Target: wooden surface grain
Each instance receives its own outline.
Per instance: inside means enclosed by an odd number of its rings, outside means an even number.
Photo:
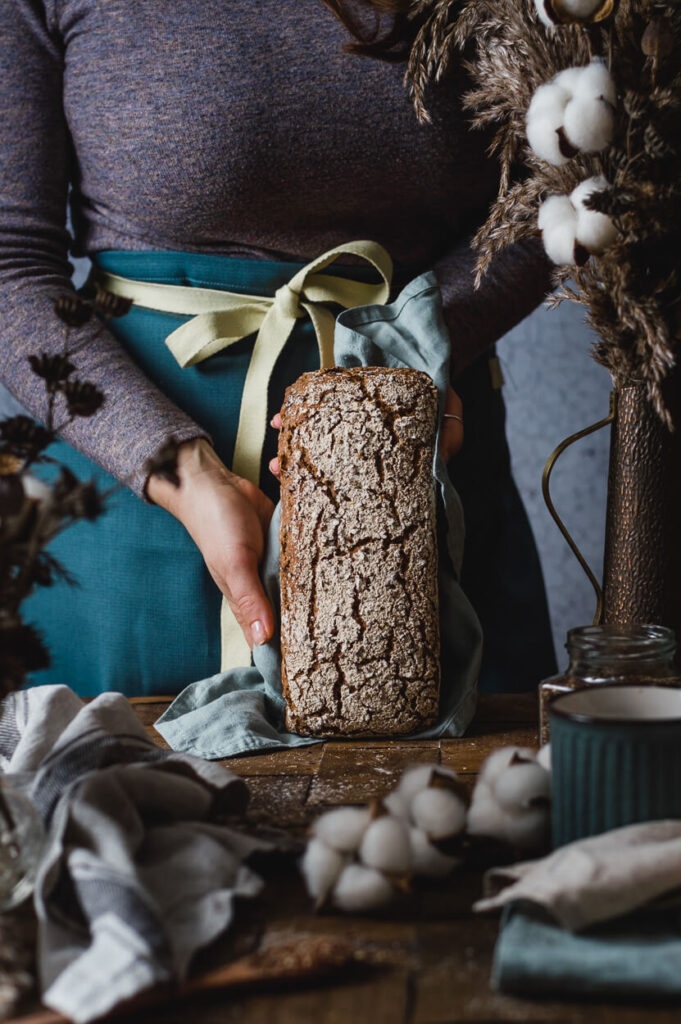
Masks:
[[[136,1024],[338,1024],[459,1024],[463,1022],[554,1022],[562,1024],[630,1024],[652,1020],[663,1024],[679,1021],[679,1008],[664,1006],[519,1000],[493,992],[488,984],[499,919],[472,914],[471,905],[481,887],[482,865],[471,865],[442,882],[421,885],[390,908],[366,918],[314,913],[291,858],[287,862],[266,867],[267,885],[262,899],[241,908],[234,929],[197,958],[190,989],[160,994],[140,1008],[128,1007],[117,1019]],[[239,757],[223,763],[247,780],[251,791],[250,820],[255,824],[285,829],[295,839],[302,839],[311,820],[327,806],[363,800],[389,791],[406,765],[418,762],[442,763],[459,771],[471,786],[483,760],[492,749],[505,744],[537,745],[535,696],[483,696],[469,735],[462,739],[410,743],[406,741],[326,742],[286,752]],[[284,972],[264,974],[252,969],[253,958],[269,950],[302,948],[315,940],[351,950],[349,961],[323,975],[312,969],[292,982]],[[140,719],[156,742],[163,744],[152,724],[168,704],[165,700],[133,701]],[[19,1018],[24,1024],[50,1024],[58,1019],[34,1006],[33,1014]]]

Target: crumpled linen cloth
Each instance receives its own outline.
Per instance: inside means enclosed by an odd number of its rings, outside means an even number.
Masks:
[[[253,897],[261,890],[262,881],[243,861],[251,852],[269,845],[233,828],[215,823],[214,818],[242,814],[249,796],[245,783],[220,766],[186,755],[160,749],[152,742],[123,695],[105,692],[86,706],[67,686],[44,686],[12,694],[0,702],[0,767],[33,801],[42,816],[47,835],[34,896],[39,925],[38,956],[39,979],[44,1004],[80,1023],[97,1018],[122,1001],[157,983],[184,978],[193,954],[220,934],[232,921],[235,897]]]
[[[681,887],[681,820],[663,820],[630,825],[563,846],[544,858],[490,870],[485,877],[485,896],[474,905],[476,911],[494,910],[518,901],[528,902],[543,909],[565,930],[576,932],[598,923],[622,916],[651,903]]]
[[[321,740],[289,733],[285,727],[285,703],[281,689],[280,634],[277,628],[270,642],[254,650],[252,667],[234,669],[194,683],[185,688],[154,725],[173,749],[190,752],[206,758],[223,758],[244,753],[308,745]],[[410,282],[392,304],[362,306],[343,311],[336,319],[334,350],[336,364],[343,367],[370,366],[410,367],[428,372],[439,390],[440,417],[444,410],[448,381],[450,338],[443,316],[441,295],[435,275],[429,271]],[[437,445],[433,471],[438,493],[439,586],[442,678],[439,715],[436,725],[404,739],[415,739],[462,736],[474,713],[483,634],[476,615],[458,581],[463,551],[464,531],[463,510]],[[262,568],[263,585],[279,622],[279,536],[280,508],[278,504],[269,528]]]

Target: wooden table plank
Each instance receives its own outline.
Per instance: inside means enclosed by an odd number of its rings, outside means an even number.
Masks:
[[[403,770],[410,765],[425,763],[439,764],[439,741],[415,742],[384,742],[374,741],[374,745],[347,744],[340,742],[327,742],[324,746],[324,751],[318,771],[313,778],[308,797],[309,805],[329,805],[361,803],[387,794],[396,784]]]
[[[508,729],[493,735],[475,735],[457,739],[444,739],[440,741],[440,757],[442,765],[454,770],[459,774],[466,776],[476,776],[485,758],[495,750],[502,746],[513,745],[535,748],[539,746],[537,729],[532,727],[520,727],[512,730]]]
[[[308,747],[295,748],[261,754],[252,754],[221,760],[223,765],[246,779],[258,776],[299,775],[314,775],[318,770],[323,752],[323,743],[317,743]]]

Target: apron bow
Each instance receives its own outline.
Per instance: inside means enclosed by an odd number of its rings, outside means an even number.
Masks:
[[[130,279],[95,268],[92,276],[106,290],[133,300],[134,304],[159,311],[192,317],[166,337],[166,344],[181,367],[191,367],[256,332],[256,337],[244,384],[232,466],[233,472],[259,485],[262,452],[267,426],[267,398],[269,382],[277,360],[298,319],[308,316],[315,330],[322,369],[335,365],[333,353],[335,318],[325,304],[334,303],[349,308],[364,305],[385,303],[388,299],[392,274],[392,260],[387,251],[375,241],[361,240],[342,245],[326,252],[302,268],[271,297],[242,294],[214,289],[147,282]],[[222,650],[222,670],[250,664],[250,651],[224,597],[221,614]],[[374,284],[318,273],[343,254],[357,256],[374,267],[381,277],[381,283]]]

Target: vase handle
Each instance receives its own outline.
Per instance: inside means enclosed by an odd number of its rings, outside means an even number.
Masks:
[[[612,391],[610,395],[610,408],[608,416],[593,424],[571,435],[560,443],[554,450],[545,464],[542,477],[542,493],[548,510],[589,580],[594,589],[597,600],[597,606],[593,622],[596,626],[601,623],[603,611],[603,592],[602,588],[556,510],[550,494],[550,480],[552,472],[559,457],[565,450],[575,442],[595,432],[612,423],[616,417],[617,405],[616,392]]]

